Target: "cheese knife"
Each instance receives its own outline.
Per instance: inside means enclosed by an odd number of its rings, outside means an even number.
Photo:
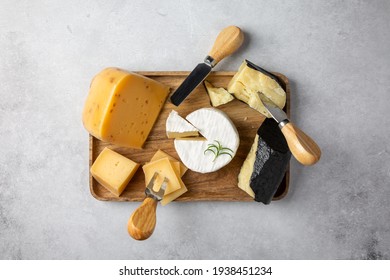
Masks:
[[[128,232],[130,236],[137,240],[144,240],[150,237],[155,229],[156,223],[156,213],[157,203],[162,200],[168,183],[168,180],[165,176],[158,193],[153,190],[154,183],[159,173],[155,172],[152,178],[149,182],[145,190],[145,194],[146,196],[142,204],[135,210],[131,216],[128,221]]]
[[[209,74],[215,65],[223,59],[233,53],[242,45],[244,37],[243,33],[238,27],[234,26],[228,26],[221,31],[217,37],[215,42],[211,50],[204,60],[204,62],[197,65],[194,69],[173,94],[171,97],[171,101],[174,105],[179,106],[183,101]]]
[[[285,112],[278,107],[270,100],[263,95],[262,94],[261,98],[264,105],[267,110],[270,114],[278,123],[281,130],[286,139],[289,148],[291,152],[294,156],[301,164],[306,165],[312,165],[316,163],[321,157],[321,151],[319,147],[312,138],[307,135],[292,123],[288,118]]]

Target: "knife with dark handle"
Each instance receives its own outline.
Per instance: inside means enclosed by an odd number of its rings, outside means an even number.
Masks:
[[[183,82],[173,94],[171,97],[171,101],[174,105],[179,106],[183,101],[209,74],[214,66],[223,59],[233,53],[242,45],[244,38],[243,32],[238,27],[234,26],[230,26],[225,28],[221,31],[217,37],[215,42],[211,50],[205,59],[203,63],[198,64],[190,74]]]
[[[285,112],[278,107],[270,100],[263,95],[262,101],[265,107],[273,118],[277,121],[282,132],[286,139],[289,148],[291,152],[294,156],[301,164],[306,165],[313,165],[320,159],[321,155],[321,151],[319,147],[313,139],[312,139],[297,127],[291,122],[289,120]]]

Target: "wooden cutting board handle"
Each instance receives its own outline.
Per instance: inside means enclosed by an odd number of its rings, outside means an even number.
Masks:
[[[315,141],[294,125],[294,124],[290,122],[283,126],[281,130],[285,137],[290,150],[293,155],[301,164],[306,165],[312,165],[316,163],[320,159],[321,155],[321,151],[319,147],[315,142]]]
[[[150,237],[155,229],[156,221],[156,214],[157,200],[149,197],[146,197],[142,204],[133,212],[129,219],[128,224],[128,232],[130,236],[137,240],[144,240]]]
[[[235,26],[228,26],[221,31],[217,37],[211,50],[208,55],[212,57],[216,63],[220,62],[221,60],[230,55],[234,52],[242,45],[244,38],[243,31],[242,33],[241,29]]]

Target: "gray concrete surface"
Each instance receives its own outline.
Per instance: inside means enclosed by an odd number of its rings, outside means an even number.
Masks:
[[[390,259],[390,159],[389,154],[390,118],[390,1],[65,1],[22,1],[0,0],[0,259]],[[255,203],[174,203],[158,210],[158,224],[155,233],[148,241],[138,242],[129,238],[126,231],[127,218],[139,203],[98,202],[90,195],[88,185],[88,135],[81,124],[81,113],[92,76],[106,66],[116,66],[130,70],[190,70],[207,54],[219,29],[232,24],[240,26],[246,32],[246,44],[240,51],[219,65],[216,70],[236,70],[243,59],[247,58],[271,70],[283,73],[290,79],[292,86],[291,118],[317,140],[323,151],[321,162],[313,167],[303,167],[292,160],[290,192],[285,199],[267,206]]]

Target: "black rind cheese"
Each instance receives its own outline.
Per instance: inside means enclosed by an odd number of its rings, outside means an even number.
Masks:
[[[250,180],[250,186],[255,194],[255,200],[265,204],[269,204],[283,179],[291,157],[291,153],[286,142],[285,138],[280,130],[276,121],[268,117],[262,124],[258,130],[257,134],[259,135],[257,151],[252,174]]]

